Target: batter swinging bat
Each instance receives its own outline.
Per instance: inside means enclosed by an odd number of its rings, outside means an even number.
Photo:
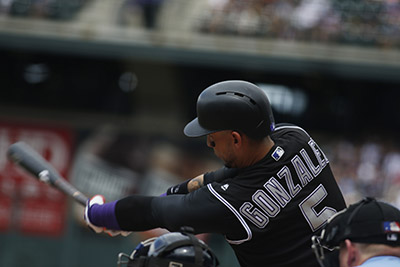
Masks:
[[[85,206],[88,198],[71,184],[62,177],[56,169],[30,146],[23,142],[18,142],[11,145],[8,150],[7,153],[8,158],[19,166],[21,167],[40,181],[45,183],[59,190],[64,193],[68,196],[70,196],[79,203]]]

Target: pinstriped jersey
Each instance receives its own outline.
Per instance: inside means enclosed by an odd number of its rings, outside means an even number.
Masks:
[[[345,201],[335,180],[329,165],[329,160],[318,145],[303,128],[291,125],[278,125],[271,137],[276,144],[261,161],[252,166],[241,169],[235,177],[227,179],[219,183],[215,182],[207,185],[209,192],[232,213],[237,220],[236,224],[241,225],[232,231],[226,233],[226,238],[235,252],[241,266],[319,266],[311,249],[311,236],[325,224],[328,218],[338,211],[345,208]]]

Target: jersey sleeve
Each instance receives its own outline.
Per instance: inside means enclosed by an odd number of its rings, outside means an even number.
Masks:
[[[234,168],[229,168],[225,166],[215,171],[205,173],[204,176],[204,185],[211,184],[209,183],[216,182],[220,182],[226,179],[231,178],[237,175],[238,171],[238,169]]]
[[[116,217],[121,229],[128,231],[143,231],[159,227],[164,228],[170,231],[177,231],[183,226],[191,226],[195,231],[195,233],[220,233],[225,234],[230,228],[226,226],[232,224],[232,215],[226,207],[215,199],[205,186],[200,189],[185,195],[171,195],[163,197],[153,197],[133,195],[125,198],[118,201],[115,209]]]

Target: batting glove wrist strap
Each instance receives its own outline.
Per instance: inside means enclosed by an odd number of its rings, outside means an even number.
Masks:
[[[189,193],[188,188],[188,184],[190,180],[190,179],[182,183],[171,187],[167,190],[166,195],[179,194],[187,194]]]
[[[117,201],[112,202],[104,204],[104,196],[96,195],[89,201],[86,207],[85,212],[85,219],[89,226],[97,228],[102,228],[104,227],[108,229],[117,230],[121,230],[116,218],[115,213],[115,206]]]

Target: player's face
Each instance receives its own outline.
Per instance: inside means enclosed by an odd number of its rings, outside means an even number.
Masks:
[[[233,141],[232,134],[231,136],[232,131],[228,130],[224,131],[221,131],[217,132],[207,135],[207,145],[212,148],[213,148],[215,155],[219,158],[224,161],[225,165],[229,167],[234,167],[235,165],[235,158],[236,158],[232,145]]]

